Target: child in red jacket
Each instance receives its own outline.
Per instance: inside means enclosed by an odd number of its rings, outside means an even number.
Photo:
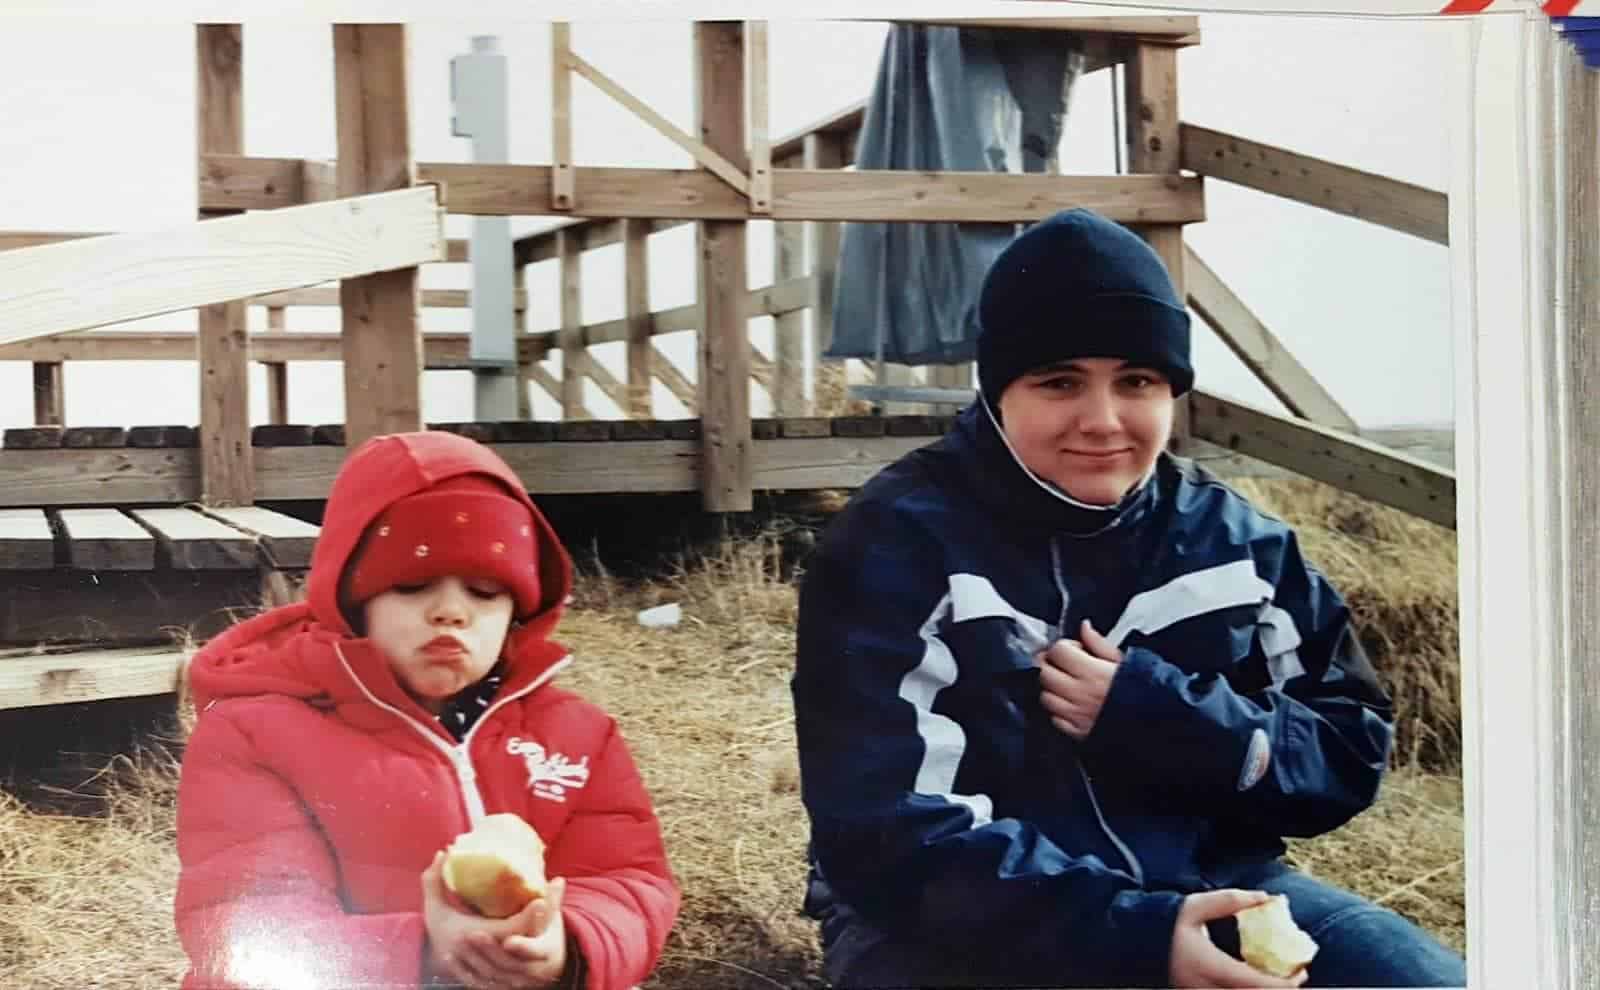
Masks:
[[[183,761],[178,803],[179,880],[174,909],[179,937],[192,963],[184,987],[387,987],[445,983],[476,987],[625,988],[643,980],[654,966],[680,903],[652,805],[614,721],[596,707],[548,683],[570,660],[550,638],[571,586],[570,559],[509,468],[489,448],[452,434],[427,432],[376,437],[353,452],[332,486],[303,604],[279,607],[231,628],[196,654],[188,676],[199,716]],[[439,866],[443,848],[488,813],[521,815],[544,839],[549,891],[517,915],[502,921],[479,917],[445,890]]]

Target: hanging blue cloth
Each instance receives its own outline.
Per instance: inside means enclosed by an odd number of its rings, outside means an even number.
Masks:
[[[1581,56],[1585,66],[1590,69],[1600,69],[1600,17],[1586,17],[1552,17],[1552,21]]]
[[[1059,32],[896,24],[889,29],[874,87],[865,112],[856,154],[856,168],[929,171],[1053,172],[1072,85],[1085,61],[1076,37]],[[909,365],[950,364],[974,360],[977,333],[976,300],[981,280],[993,259],[1017,232],[1014,223],[844,223],[834,304],[834,335],[824,357],[874,359]]]

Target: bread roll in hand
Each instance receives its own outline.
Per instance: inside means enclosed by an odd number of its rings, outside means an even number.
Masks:
[[[1293,922],[1287,896],[1277,895],[1265,903],[1239,912],[1235,915],[1238,925],[1241,954],[1244,961],[1260,971],[1280,978],[1290,978],[1306,968],[1318,950],[1316,943]]]
[[[486,816],[470,831],[462,834],[447,848],[442,870],[445,886],[485,917],[503,918],[516,914],[545,892],[544,845],[538,833],[516,814],[501,813]]]

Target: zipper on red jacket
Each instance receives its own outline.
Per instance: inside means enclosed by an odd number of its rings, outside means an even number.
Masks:
[[[572,662],[570,654],[553,664],[525,687],[495,702],[481,715],[459,744],[452,745],[441,738],[438,734],[403,711],[383,701],[373,694],[355,673],[336,641],[334,648],[347,674],[369,701],[399,718],[441,752],[452,765],[460,789],[469,828],[476,825],[486,814],[483,799],[477,785],[477,774],[470,755],[470,743],[477,729],[499,708],[530,693],[548,681],[558,672]]]

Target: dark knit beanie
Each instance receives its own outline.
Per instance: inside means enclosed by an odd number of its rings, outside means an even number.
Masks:
[[[1033,368],[1076,358],[1112,357],[1160,370],[1168,377],[1176,396],[1193,386],[1189,316],[1159,256],[1135,233],[1089,210],[1080,208],[1063,211],[1030,227],[1001,252],[984,278],[979,301],[980,330],[977,353],[980,388],[997,415],[999,396],[1010,383]]]

